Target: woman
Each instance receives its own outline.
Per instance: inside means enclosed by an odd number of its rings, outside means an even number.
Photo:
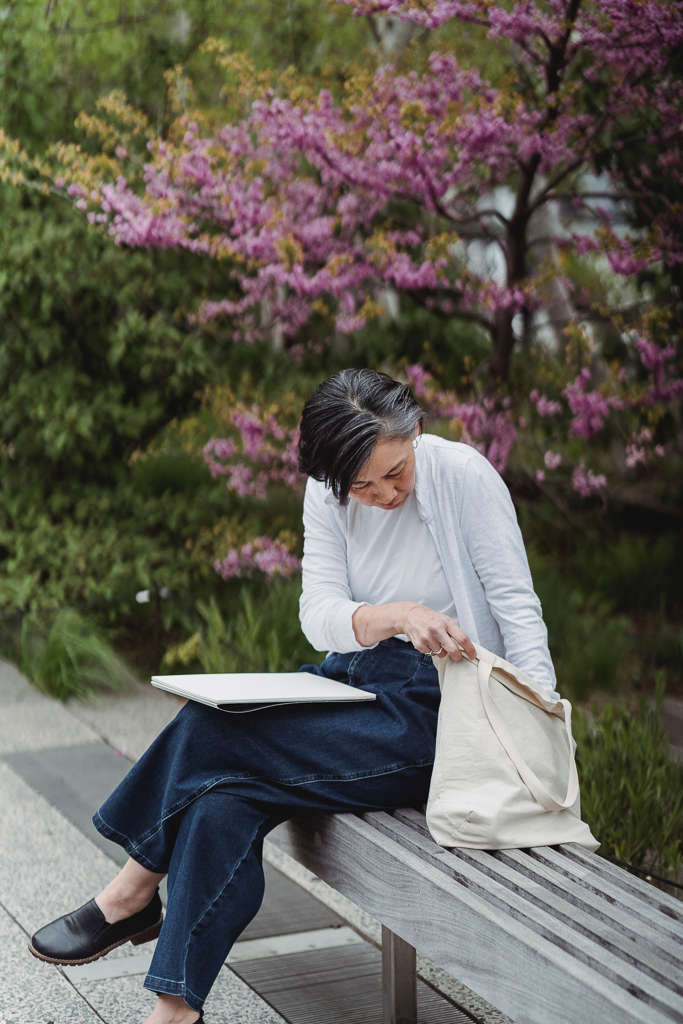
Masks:
[[[39,930],[30,942],[31,953],[51,963],[89,963],[121,943],[159,939],[145,986],[159,995],[147,1024],[190,1024],[202,1017],[202,1005],[231,947],[261,905],[264,884],[261,860],[263,838],[278,824],[302,810],[339,811],[387,810],[426,802],[434,753],[440,689],[432,656],[474,657],[473,640],[515,663],[552,692],[555,680],[539,603],[533,589],[521,536],[507,488],[486,459],[470,447],[422,434],[424,415],[406,386],[371,370],[345,370],[322,383],[303,407],[299,448],[300,470],[309,476],[304,505],[305,536],[300,614],[303,631],[316,649],[331,651],[321,665],[303,668],[377,693],[374,703],[291,706],[235,717],[190,701],[151,746],[93,818],[100,833],[123,846],[130,858],[118,876],[89,904]],[[168,908],[162,927],[157,885],[168,874]]]

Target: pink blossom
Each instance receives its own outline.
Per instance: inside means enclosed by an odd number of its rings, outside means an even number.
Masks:
[[[431,374],[418,364],[414,364],[405,366],[405,370],[408,382],[413,389],[417,397],[424,398],[426,394],[426,383],[431,380]]]
[[[282,544],[267,536],[262,536],[238,549],[233,547],[225,557],[214,562],[214,569],[224,579],[243,576],[251,577],[256,568],[270,577],[277,575],[289,577],[300,571],[302,562]]]
[[[645,396],[645,401],[650,405],[662,402],[669,403],[683,395],[683,380],[679,377],[674,377],[674,368],[670,365],[676,355],[676,348],[672,345],[661,347],[654,342],[644,338],[640,338],[635,341],[635,346],[638,351],[643,365],[649,372],[652,382]]]
[[[550,450],[546,450],[544,454],[544,463],[547,469],[551,470],[555,470],[561,465],[563,460],[561,455]]]
[[[556,401],[548,399],[546,395],[540,394],[535,388],[529,395],[530,399],[536,406],[537,412],[543,417],[548,417],[558,415],[562,412],[562,404]]]
[[[509,85],[497,88],[448,53],[433,51],[421,72],[380,67],[360,102],[342,105],[325,89],[315,97],[293,99],[268,92],[253,103],[242,120],[209,128],[179,117],[173,144],[163,139],[150,142],[144,194],[129,186],[123,177],[101,188],[101,206],[117,242],[131,246],[183,247],[208,256],[235,254],[229,296],[207,300],[196,315],[196,323],[229,316],[233,335],[251,342],[277,328],[284,339],[295,338],[324,302],[339,334],[357,331],[366,324],[365,304],[389,287],[449,316],[464,312],[494,334],[497,314],[535,311],[548,303],[540,288],[509,271],[501,281],[454,254],[453,246],[430,251],[430,225],[466,225],[468,237],[481,241],[511,230],[480,200],[518,178],[521,165],[537,167],[533,193],[552,175],[563,183],[544,199],[549,210],[564,202],[580,203],[585,232],[579,236],[556,235],[555,242],[582,255],[603,252],[615,273],[633,275],[659,259],[671,264],[683,259],[683,215],[675,203],[661,203],[643,169],[639,187],[621,178],[617,165],[611,170],[610,188],[636,206],[657,239],[648,245],[615,235],[608,225],[610,214],[576,192],[573,183],[594,170],[594,153],[610,154],[616,123],[633,122],[633,132],[657,137],[660,170],[679,180],[683,86],[668,75],[667,54],[683,40],[680,4],[605,0],[578,6],[570,33],[565,32],[566,3],[528,0],[510,5],[475,0],[346,0],[357,12],[380,11],[413,20],[429,29],[451,20],[476,23],[490,40],[507,41],[520,55],[530,80],[508,111]],[[561,88],[548,97],[549,40],[563,48]],[[419,225],[385,226],[392,203],[423,210]],[[595,109],[573,85],[604,78],[606,109]],[[539,415],[559,415],[554,401],[540,402]],[[70,186],[70,194],[80,200],[79,186]],[[501,237],[507,252],[512,239]]]
[[[626,445],[625,453],[626,457],[625,459],[626,465],[629,469],[633,469],[639,464],[646,464],[648,460],[648,454],[645,449],[634,444]]]
[[[258,456],[260,447],[263,441],[266,430],[265,426],[258,418],[254,411],[250,413],[234,413],[231,417],[232,422],[237,426],[240,431],[244,454],[252,459]]]
[[[649,447],[653,439],[652,431],[649,427],[644,426],[632,435],[631,443],[625,446],[625,461],[627,468],[633,469],[640,465],[645,465],[650,461],[653,456],[662,457],[665,451],[663,445],[658,445],[653,448]]]
[[[212,438],[205,446],[203,450],[203,457],[210,471],[213,476],[226,475],[230,472],[230,467],[217,462],[213,457],[214,453],[216,457],[223,460],[229,459],[235,453],[235,445],[233,439],[226,439]]]
[[[573,384],[568,384],[562,393],[567,400],[574,417],[570,425],[569,434],[587,440],[603,429],[605,421],[610,413],[610,408],[622,408],[622,401],[617,397],[606,398],[598,392],[587,390],[590,380],[590,371],[583,367]]]
[[[463,425],[461,441],[471,445],[484,454],[500,473],[505,469],[510,452],[516,440],[517,434],[510,409],[496,410],[496,404],[492,399],[486,398],[479,402],[473,399],[463,404],[454,393],[446,391],[436,391],[430,395],[429,402],[430,413],[435,417],[446,417]]]
[[[585,498],[606,488],[607,484],[607,480],[604,474],[595,475],[590,469],[586,471],[583,458],[574,470],[572,478],[572,487],[581,497]]]
[[[542,470],[538,470],[535,475],[535,479],[538,484],[542,484],[545,480],[545,472]]]

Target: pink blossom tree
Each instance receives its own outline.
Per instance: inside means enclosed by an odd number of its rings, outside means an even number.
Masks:
[[[232,399],[226,418],[234,436],[211,438],[203,448],[204,461],[214,478],[226,477],[226,488],[244,498],[266,499],[268,487],[274,484],[301,493],[305,480],[298,471],[297,456],[298,428],[285,428],[277,414],[280,410],[266,409],[253,401],[247,408]],[[284,532],[276,538],[265,535],[256,536],[241,545],[229,546],[227,552],[214,560],[214,570],[224,578],[251,576],[256,569],[268,576],[279,575],[288,577],[300,571],[301,561],[291,549],[297,540]]]
[[[681,127],[683,84],[674,74],[671,54],[683,41],[683,12],[672,0],[555,0],[547,4],[525,0],[510,7],[481,0],[427,0],[419,5],[401,0],[347,0],[359,13],[387,12],[435,30],[448,21],[472,23],[506,55],[508,72],[496,87],[442,49],[435,49],[423,71],[404,73],[390,64],[350,82],[346,99],[336,103],[328,91],[313,92],[291,78],[268,83],[221,43],[208,44],[250,99],[246,116],[227,123],[184,113],[167,139],[150,139],[142,193],[134,187],[135,167],[125,146],[116,148],[121,166],[114,182],[71,179],[70,194],[94,220],[103,220],[119,242],[129,245],[181,246],[233,261],[234,295],[204,304],[199,318],[230,317],[237,337],[251,339],[275,329],[288,344],[295,344],[314,315],[330,315],[337,333],[357,330],[379,311],[386,289],[408,295],[441,315],[475,321],[491,338],[490,374],[505,381],[521,323],[551,307],[559,287],[577,323],[594,319],[590,301],[563,271],[568,259],[601,254],[613,274],[627,279],[656,264],[676,265],[683,258],[681,205],[673,200],[682,182]],[[633,169],[621,158],[625,150],[646,146],[657,153],[653,164]],[[623,211],[636,211],[647,228],[628,232],[617,223]],[[498,264],[492,274],[471,257],[484,247]],[[65,152],[66,162],[79,171],[83,163]]]
[[[491,342],[483,387],[446,388],[421,366],[407,367],[408,377],[432,414],[452,424],[453,435],[479,447],[500,471],[514,450],[527,453],[526,465],[539,488],[560,481],[582,499],[604,494],[610,479],[599,461],[596,444],[609,428],[621,438],[622,461],[612,476],[652,468],[667,452],[657,427],[679,402],[683,385],[673,321],[649,306],[636,286],[643,272],[679,275],[683,258],[683,84],[672,57],[683,42],[683,8],[672,0],[419,0],[344,0],[360,15],[391,15],[433,33],[434,49],[425,64],[409,70],[389,53],[373,72],[351,76],[341,100],[288,72],[280,77],[257,74],[246,57],[213,40],[206,44],[228,75],[225,111],[180,111],[169,133],[161,138],[118,98],[102,104],[113,124],[101,116],[83,118],[82,126],[104,146],[95,158],[71,146],[54,152],[58,170],[39,169],[49,188],[69,198],[122,245],[188,248],[226,263],[226,295],[203,302],[195,319],[204,326],[225,318],[236,341],[271,337],[296,356],[321,322],[329,339],[360,330],[386,310],[387,296],[405,296],[440,318],[474,322]],[[292,435],[279,437],[289,462],[268,453],[279,426],[254,408],[239,427],[241,448],[228,438],[211,440],[205,452],[210,468],[238,493],[261,501],[271,481],[295,487]],[[503,69],[494,83],[455,57],[450,40],[458,24],[473,27],[481,46],[495,49]],[[521,394],[508,384],[515,350],[524,335],[537,339],[544,376]],[[617,332],[628,357],[610,365],[599,354],[599,325]],[[235,550],[220,572],[249,571],[261,550],[277,555],[261,540],[259,549]],[[602,275],[619,299],[610,305],[590,281]],[[548,369],[546,326],[564,351]],[[21,160],[8,145],[5,166]]]

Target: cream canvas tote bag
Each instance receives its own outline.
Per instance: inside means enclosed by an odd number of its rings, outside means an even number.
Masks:
[[[476,644],[477,660],[464,657],[460,662],[434,657],[442,693],[438,722],[435,761],[426,815],[428,827],[435,841],[442,846],[482,849],[514,849],[574,842],[594,852],[599,845],[580,816],[579,786],[571,730],[571,704],[566,700],[554,700],[524,672]]]

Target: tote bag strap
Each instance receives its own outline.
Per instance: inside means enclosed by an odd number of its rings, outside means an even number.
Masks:
[[[575,803],[579,790],[578,774],[573,753],[571,727],[571,706],[567,700],[561,700],[565,710],[565,723],[569,753],[569,777],[566,798],[560,803],[554,799],[522,757],[495,699],[491,691],[490,682],[493,666],[479,658],[478,665],[478,680],[484,706],[489,722],[495,733],[533,797],[548,811],[558,811],[566,809]]]

